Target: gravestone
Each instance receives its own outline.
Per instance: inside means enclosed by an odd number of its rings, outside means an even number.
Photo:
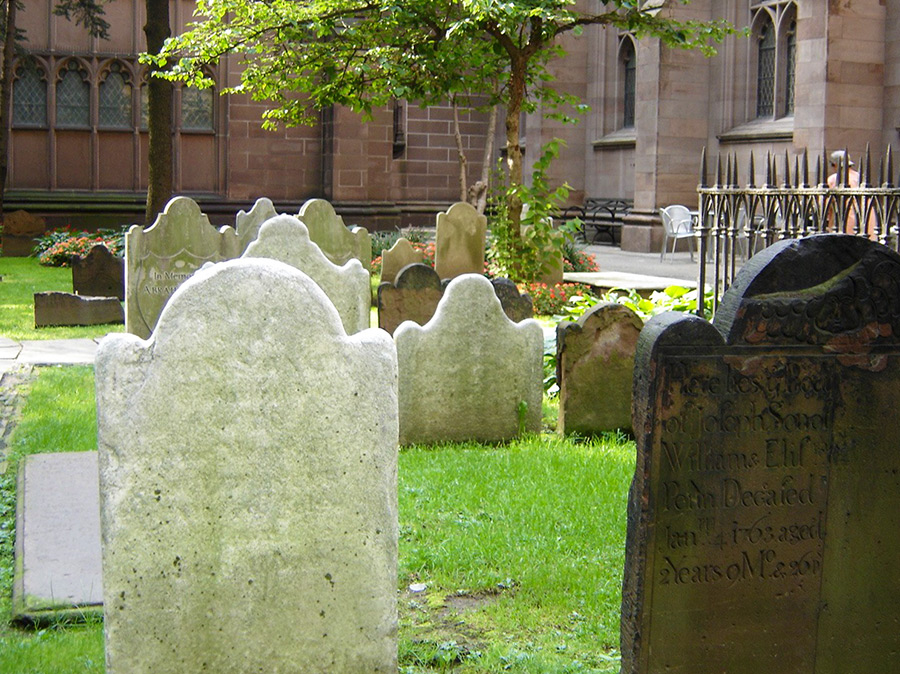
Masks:
[[[253,240],[257,238],[259,230],[263,223],[278,214],[271,200],[265,197],[257,200],[249,212],[246,212],[242,210],[237,213],[235,221],[235,226],[240,242],[240,252],[243,253]]]
[[[469,204],[464,202],[456,202],[445,212],[437,213],[436,224],[435,268],[441,279],[450,279],[466,273],[484,274],[486,223],[486,217]]]
[[[603,302],[594,306],[575,322],[561,321],[557,328],[557,381],[559,388],[559,405],[558,430],[565,434],[575,433],[585,435],[631,428],[632,381],[636,346],[643,324],[641,320],[631,309],[616,303]]]
[[[442,297],[443,289],[440,278],[430,266],[420,263],[413,263],[401,269],[397,275],[395,284],[387,282],[379,284],[377,297],[378,303],[378,322],[380,328],[392,334],[402,322],[408,320],[423,326],[432,318]]]
[[[113,255],[105,245],[99,244],[92,247],[88,254],[84,257],[77,256],[73,258],[72,269],[73,289],[76,294],[97,297],[115,297],[121,301],[125,300],[124,275],[125,262],[123,258]]]
[[[400,444],[428,443],[472,440],[491,442],[508,440],[524,431],[539,431],[542,409],[542,363],[543,333],[539,323],[532,318],[515,324],[507,318],[490,282],[481,275],[462,275],[449,283],[432,319],[424,327],[406,320],[394,332],[400,371]]]
[[[263,259],[238,259],[204,267],[174,293],[149,341],[126,334],[107,336],[97,349],[96,368],[106,659],[108,674],[211,671],[223,674],[253,672],[391,672],[397,669],[397,360],[391,338],[375,328],[347,337],[332,303],[308,276],[284,263]]]
[[[2,243],[3,257],[26,257],[31,255],[35,245],[35,239],[46,233],[46,223],[44,218],[31,214],[23,210],[18,210],[10,213],[6,213],[3,220],[2,235]]]
[[[34,293],[34,323],[36,328],[60,326],[86,326],[108,324],[124,324],[124,312],[120,301],[114,297],[93,297],[53,291]]]
[[[334,265],[310,239],[306,226],[294,216],[281,215],[269,220],[261,226],[256,240],[251,243],[242,257],[275,259],[288,264],[302,271],[313,279],[325,293],[338,311],[346,333],[352,334],[369,327],[371,303],[371,291],[368,273],[364,270],[358,260],[350,259],[342,266]]]
[[[423,252],[414,248],[410,242],[404,238],[399,238],[390,249],[383,252],[382,257],[382,265],[381,282],[391,283],[395,283],[397,275],[405,266],[412,264],[423,264],[425,257]]]
[[[507,317],[514,322],[518,322],[533,317],[533,304],[530,295],[520,293],[515,283],[509,279],[505,278],[493,278],[491,283]]]
[[[232,227],[214,228],[195,202],[187,197],[175,197],[170,201],[151,227],[145,230],[137,224],[131,227],[125,237],[126,256],[125,299],[126,331],[143,338],[149,337],[164,306],[177,287],[205,263],[236,258],[240,253],[238,235]]]
[[[337,215],[333,207],[328,201],[321,199],[311,199],[304,203],[297,216],[306,226],[311,240],[315,242],[330,261],[339,266],[343,265],[351,259],[358,259],[366,271],[370,271],[372,254],[371,236],[365,228],[357,226],[349,227],[345,226],[342,217]]]
[[[621,645],[623,673],[689,672],[699,674],[895,672],[900,651],[900,430],[896,415],[900,386],[900,257],[887,248],[857,236],[829,235],[778,243],[750,259],[727,292],[713,323],[668,313],[650,320],[639,339],[635,371],[634,426],[638,441],[637,466],[629,497]]]

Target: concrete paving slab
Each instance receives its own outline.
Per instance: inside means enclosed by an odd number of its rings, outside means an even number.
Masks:
[[[22,350],[22,345],[15,341],[4,337],[0,337],[0,360],[11,360],[17,358]]]
[[[595,288],[607,290],[613,288],[633,289],[639,292],[646,291],[661,290],[672,285],[690,288],[697,288],[697,282],[679,278],[651,276],[633,273],[612,271],[614,272],[568,272],[564,274],[564,280],[572,282],[587,284]]]
[[[13,618],[20,620],[40,622],[62,614],[69,617],[96,613],[102,608],[102,585],[100,543],[99,480],[98,474],[97,452],[70,452],[30,455],[22,463],[18,477],[16,531],[16,573],[13,590]]]
[[[22,342],[22,350],[18,357],[18,361],[35,365],[78,364],[89,364],[94,362],[97,343],[91,339],[83,338],[81,339],[55,340],[34,340]]]

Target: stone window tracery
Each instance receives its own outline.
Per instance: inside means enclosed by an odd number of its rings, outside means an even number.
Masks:
[[[60,127],[81,128],[89,128],[91,124],[90,115],[90,86],[86,70],[74,59],[70,59],[61,69],[56,86],[56,125]]]
[[[13,98],[12,121],[15,126],[47,126],[47,83],[46,76],[43,70],[32,64],[20,64],[16,67],[13,88]]]
[[[99,126],[110,128],[132,128],[132,88],[126,77],[126,72],[120,63],[114,62],[110,67],[105,79],[99,85],[99,99],[98,122]]]
[[[755,54],[756,118],[776,118],[793,114],[796,59],[796,3],[782,0],[770,0],[751,3],[752,32],[756,40]]]

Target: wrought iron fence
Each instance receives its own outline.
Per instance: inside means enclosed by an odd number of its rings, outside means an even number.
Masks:
[[[898,251],[900,227],[900,175],[895,182],[892,151],[889,146],[881,160],[878,181],[874,183],[868,147],[857,171],[852,161],[839,161],[835,172],[829,175],[829,159],[824,155],[815,159],[814,178],[810,182],[810,161],[807,152],[792,159],[785,153],[779,178],[776,157],[766,154],[764,185],[755,185],[755,157],[750,154],[746,185],[741,186],[736,155],[717,156],[713,185],[709,182],[706,151],[702,155],[700,174],[698,218],[695,228],[700,250],[698,282],[700,289],[710,285],[715,289],[713,311],[717,308],[719,299],[732,282],[742,262],[776,241],[824,233],[845,233],[868,237]],[[713,263],[711,274],[707,272],[706,261]],[[703,315],[702,302],[698,312]]]

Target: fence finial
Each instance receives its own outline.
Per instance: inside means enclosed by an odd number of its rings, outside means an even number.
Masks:
[[[791,185],[790,160],[787,148],[784,152],[784,174],[783,187],[790,187]]]
[[[893,169],[892,146],[888,145],[885,160],[885,168],[886,178],[885,187],[893,187]],[[898,182],[900,182],[900,177],[898,177]]]
[[[732,153],[733,178],[731,183],[734,188],[738,188],[740,183],[739,174],[739,166],[737,157],[737,153]]]
[[[716,187],[721,186],[722,182],[721,158],[721,154],[719,152],[716,159],[716,174],[715,185]]]
[[[861,186],[866,187],[870,185],[871,174],[870,151],[869,143],[867,142],[863,162],[863,171],[861,177]]]
[[[764,187],[769,188],[773,187],[772,180],[773,169],[771,159],[771,152],[767,149],[766,158],[766,166],[765,183]]]
[[[755,174],[754,155],[751,149],[749,156],[748,179],[748,188],[755,188]]]
[[[804,148],[803,152],[802,171],[802,185],[806,188],[809,184],[809,164],[808,149]]]
[[[701,157],[699,184],[701,188],[707,187],[707,149],[705,145],[702,150]]]

